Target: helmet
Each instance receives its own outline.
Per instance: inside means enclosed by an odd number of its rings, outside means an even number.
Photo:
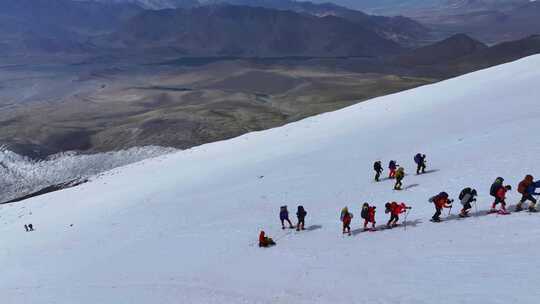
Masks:
[[[390,208],[391,206],[391,204],[389,202],[385,204],[386,209],[387,208]]]
[[[475,189],[474,188],[471,192],[471,193],[473,196],[477,196],[478,194],[477,195],[477,190]]]
[[[445,198],[448,198],[449,197],[448,193],[444,192],[442,192],[438,195]]]

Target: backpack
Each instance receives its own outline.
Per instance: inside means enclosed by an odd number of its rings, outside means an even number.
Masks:
[[[490,195],[496,197],[497,191],[502,187],[502,183],[496,182],[494,183],[493,183],[490,189]]]
[[[432,197],[428,200],[429,202],[434,203],[438,201],[438,200],[442,198],[446,198],[446,200],[449,196],[446,192],[442,192]]]
[[[297,216],[301,217],[305,217],[307,214],[307,213],[304,208],[303,206],[299,206],[297,212]]]
[[[393,160],[392,159],[389,163],[389,167],[391,168],[395,168],[396,166],[396,162]]]
[[[524,180],[519,183],[517,191],[521,194],[526,194],[527,190],[531,183],[525,180]]]
[[[366,219],[368,218],[369,208],[363,208],[361,212],[361,218]]]
[[[472,189],[468,187],[466,188],[464,188],[459,195],[459,199],[462,200],[466,194],[471,194]]]
[[[416,164],[420,164],[422,161],[422,155],[419,153],[415,155],[414,160]]]
[[[375,171],[380,171],[378,170],[382,169],[382,167],[380,161],[378,161],[374,163],[373,167]]]

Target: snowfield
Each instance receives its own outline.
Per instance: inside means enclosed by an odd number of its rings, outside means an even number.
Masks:
[[[0,146],[0,198],[0,202],[4,202],[30,194],[52,185],[60,184],[70,182],[74,180],[83,180],[87,178],[112,169],[123,166],[146,159],[163,155],[177,151],[176,149],[156,146],[137,147],[118,151],[93,154],[89,155],[83,154],[82,155],[71,152],[62,153],[53,155],[44,160],[38,161],[16,154],[5,147]]]
[[[523,212],[504,216],[483,214],[466,219],[451,218],[439,224],[428,222],[434,211],[427,198],[443,190],[455,198],[463,187],[472,186],[479,190],[479,209],[486,210],[490,206],[489,186],[498,175],[514,187],[508,202],[513,205],[518,201],[517,184],[528,172],[540,179],[540,138],[537,131],[540,119],[540,54],[454,79],[365,102],[339,111],[317,116],[279,128],[249,134],[231,140],[213,143],[119,168],[79,187],[0,207],[0,232],[2,236],[0,290],[3,303],[310,303],[537,303],[540,293],[540,264],[538,260],[540,245],[540,215]],[[359,233],[361,204],[366,201],[378,205],[377,224],[385,223],[384,204],[392,199],[413,206],[406,231],[403,227],[371,233]],[[392,191],[393,181],[373,182],[372,161],[396,159],[411,174],[415,168],[412,156],[419,151],[427,154],[430,173],[421,176],[409,175],[404,180],[405,191]],[[279,205],[287,204],[292,216],[298,204],[304,205],[308,213],[305,232],[283,231],[278,219]],[[347,205],[353,214],[353,236],[342,236],[339,219],[340,209]],[[277,246],[261,250],[256,244],[260,228],[277,240]],[[22,225],[32,222],[37,231],[25,233]],[[459,203],[455,203],[452,214],[458,213]]]

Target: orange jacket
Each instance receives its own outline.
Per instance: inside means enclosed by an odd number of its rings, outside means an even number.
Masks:
[[[449,208],[450,207],[448,198],[440,197],[435,201],[435,205],[437,209]]]

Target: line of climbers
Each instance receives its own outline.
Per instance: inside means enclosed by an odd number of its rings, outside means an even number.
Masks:
[[[388,179],[395,179],[394,190],[402,190],[402,182],[405,175],[405,171],[403,167],[398,165],[395,160],[390,160],[388,167],[389,171]],[[418,175],[425,173],[426,167],[426,154],[417,153],[413,158],[416,165],[417,166],[416,173]],[[383,169],[381,161],[376,161],[373,166],[375,173],[375,181],[379,183],[381,174],[383,171]]]
[[[518,185],[518,191],[522,196],[515,208],[514,212],[519,212],[523,210],[523,205],[529,201],[528,212],[539,212],[536,208],[537,200],[533,197],[540,194],[536,191],[540,186],[540,180],[534,181],[533,175],[527,175]],[[488,213],[496,213],[504,215],[511,214],[506,208],[506,194],[513,188],[509,185],[504,185],[504,179],[498,176],[490,188],[490,195],[495,198]],[[442,213],[445,208],[450,209],[448,216],[450,216],[454,200],[449,198],[448,192],[441,192],[427,200],[434,204],[435,212],[431,219],[432,222],[440,222]],[[286,229],[285,222],[289,224],[290,229],[296,228],[297,231],[304,230],[305,222],[305,217],[308,215],[303,206],[298,206],[297,213],[297,226],[293,225],[289,218],[289,213],[286,206],[281,206],[279,216],[282,225],[282,229]],[[406,212],[412,208],[404,203],[390,202],[385,204],[385,213],[390,214],[390,218],[384,228],[392,228],[398,226],[399,215]],[[476,189],[470,187],[466,187],[459,193],[459,199],[462,206],[459,215],[461,218],[469,217],[469,213],[472,208],[472,203],[475,203],[478,193]],[[364,221],[364,231],[376,231],[376,223],[375,216],[377,207],[366,202],[362,205],[361,217]],[[341,210],[340,219],[342,223],[342,233],[351,235],[351,223],[354,216],[346,206]],[[265,232],[261,231],[259,237],[259,247],[268,247],[276,244],[272,238],[266,236]],[[502,209],[496,209],[500,203]],[[371,224],[371,228],[367,227]]]

